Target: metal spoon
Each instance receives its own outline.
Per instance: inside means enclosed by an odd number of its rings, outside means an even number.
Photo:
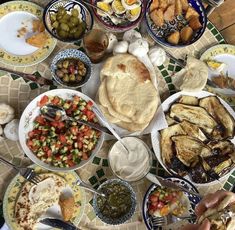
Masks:
[[[116,16],[110,14],[99,7],[92,4],[86,1],[84,1],[82,2],[89,6],[98,10],[102,11],[102,13],[103,13],[110,18],[112,22],[116,25],[121,24],[123,21],[123,19],[119,18]]]
[[[129,151],[126,145],[119,135],[116,132],[108,122],[100,111],[95,107],[93,107],[93,111],[96,115],[104,124],[111,132],[116,138],[127,152],[129,155]]]
[[[62,108],[58,106],[50,104],[49,104],[47,105],[46,105],[41,108],[41,112],[45,118],[49,120],[54,121],[57,114],[58,114],[58,112],[61,117],[61,121],[68,120],[76,122],[81,124],[86,125],[90,127],[95,129],[96,130],[104,132],[112,135],[112,133],[105,127],[101,126],[98,124],[82,120],[78,120],[71,117],[67,116],[66,111]]]

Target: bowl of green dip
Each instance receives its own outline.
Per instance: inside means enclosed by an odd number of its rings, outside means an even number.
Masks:
[[[104,223],[112,225],[117,225],[122,224],[131,218],[135,211],[136,207],[136,196],[134,191],[130,184],[126,182],[119,179],[111,179],[106,181],[99,186],[98,190],[106,195],[105,197],[95,194],[93,201],[93,207],[96,214]]]

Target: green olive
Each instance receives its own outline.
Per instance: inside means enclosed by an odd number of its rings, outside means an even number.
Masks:
[[[70,81],[75,81],[76,79],[74,74],[70,74],[69,79],[70,77]]]
[[[54,14],[50,14],[50,19],[52,23],[56,21],[56,14],[52,13]]]
[[[60,29],[68,32],[69,30],[69,26],[65,23],[61,23],[59,26]]]
[[[63,38],[67,38],[68,36],[68,32],[63,30],[58,30],[58,33],[59,37]]]
[[[71,14],[72,16],[77,17],[78,17],[79,13],[77,9],[72,9]]]
[[[64,16],[62,15],[66,14],[66,11],[64,7],[59,7],[58,9],[58,13],[57,14]]]
[[[59,25],[59,22],[57,21],[55,21],[52,25],[53,28],[57,29]]]
[[[63,76],[63,81],[65,82],[69,82],[69,78],[68,74],[65,74],[64,78]]]
[[[81,26],[77,27],[76,28],[76,33],[75,31],[74,36],[76,39],[80,38],[80,37],[82,34],[84,30]]]
[[[76,33],[77,29],[76,26],[74,29],[73,27],[70,31],[71,35],[72,34]]]
[[[69,65],[69,61],[68,60],[64,60],[63,63],[63,68],[66,68],[67,69]]]
[[[61,15],[57,14],[56,16],[56,20],[59,21],[62,19],[63,15]]]
[[[72,17],[74,16],[70,17],[70,18],[69,22],[71,23],[75,23],[73,24],[77,25],[79,24],[79,19],[76,17]]]

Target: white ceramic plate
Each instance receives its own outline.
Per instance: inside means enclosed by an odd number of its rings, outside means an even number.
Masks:
[[[72,96],[76,95],[82,98],[87,101],[92,101],[94,104],[94,106],[97,106],[89,97],[80,92],[74,90],[66,89],[54,89],[56,90],[51,90],[44,93],[38,96],[28,104],[28,105],[25,109],[20,119],[19,130],[20,135],[19,136],[19,140],[22,148],[26,155],[35,163],[40,166],[49,170],[56,171],[70,171],[75,170],[83,166],[94,157],[95,153],[99,151],[102,146],[104,138],[104,133],[101,133],[100,139],[99,140],[96,146],[88,160],[84,160],[79,164],[75,166],[67,168],[61,168],[53,166],[50,165],[42,161],[33,153],[31,151],[26,144],[26,141],[29,130],[30,132],[33,128],[33,120],[34,122],[36,115],[37,117],[40,113],[40,109],[37,105],[37,104],[44,95],[51,96],[58,96],[64,99],[70,99],[73,97]]]
[[[21,190],[22,185],[25,181],[23,177],[17,174],[10,183],[5,193],[3,203],[3,210],[4,218],[9,229],[13,230],[17,230],[21,229],[17,223],[14,216],[15,211],[15,202]],[[64,173],[60,172],[56,174],[64,178],[67,182],[67,186],[61,193],[72,193],[74,197],[76,205],[75,210],[74,216],[72,220],[72,224],[78,225],[79,222],[84,212],[84,208],[86,203],[84,190],[78,186],[74,187],[74,183],[79,179],[78,175],[74,172],[66,172]],[[45,217],[57,218],[61,219],[62,217],[59,205],[55,205],[50,208],[46,211]],[[36,230],[48,230],[53,228],[43,224],[37,224]],[[35,165],[31,167],[33,167],[37,173],[52,173],[47,171],[46,171],[39,167]]]
[[[214,95],[214,94],[204,91],[200,91],[202,92],[194,93],[187,93],[179,92],[171,96],[162,103],[163,111],[165,112],[169,109],[171,104],[177,100],[181,95],[186,95],[195,96],[199,98],[208,97],[206,96]],[[164,163],[163,163],[161,155],[160,142],[160,134],[158,130],[153,130],[151,133],[151,139],[154,152],[158,160],[162,166],[167,172],[171,174],[168,170]],[[216,181],[217,180],[208,183],[204,183],[202,184],[193,182],[190,178],[189,176],[185,176],[185,178],[197,186],[206,186],[218,184],[220,182]],[[226,108],[233,118],[235,118],[235,113],[234,111],[225,101],[218,97],[223,106]],[[233,170],[220,178],[219,180],[222,181],[224,178],[225,177],[230,174]],[[234,138],[231,140],[234,145],[235,143],[235,138]]]
[[[226,44],[221,44],[212,47],[204,52],[201,57],[200,60],[204,61],[209,60],[214,60],[225,63],[227,65],[226,66],[223,71],[223,72],[225,75],[228,71],[228,76],[234,79],[235,79],[235,64],[234,66],[235,60],[235,46]],[[226,95],[235,95],[235,90],[229,89],[213,88],[214,91]],[[209,73],[208,77],[210,80],[214,77],[219,75],[219,73],[215,71],[212,71],[209,67]]]
[[[39,6],[33,3],[25,1],[11,1],[0,5],[0,29],[1,33],[0,40],[0,61],[6,64],[17,66],[28,66],[36,64],[42,61],[49,56],[55,47],[56,43],[56,39],[50,37],[47,41],[44,47],[40,48],[35,47],[28,44],[25,40],[27,38],[33,34],[32,27],[32,21],[35,19],[42,19],[43,9]],[[19,31],[24,27],[27,31],[24,36],[19,36]]]

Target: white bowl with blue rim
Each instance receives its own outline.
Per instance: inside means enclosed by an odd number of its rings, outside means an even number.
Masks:
[[[177,45],[172,44],[168,42],[167,43],[166,37],[172,32],[178,30],[177,27],[180,23],[186,25],[187,23],[183,16],[177,16],[173,21],[169,22],[165,22],[163,26],[159,28],[159,27],[155,25],[155,24],[150,17],[150,6],[153,0],[149,0],[147,4],[145,14],[145,19],[147,30],[151,37],[158,43],[165,46],[177,48],[184,47],[188,46],[198,41],[203,34],[206,28],[207,24],[207,16],[205,12],[205,10],[201,2],[201,0],[188,0],[189,5],[195,9],[199,15],[199,20],[202,26],[199,30],[195,31],[191,40],[187,43],[183,44],[184,43],[180,43]]]
[[[92,28],[94,23],[93,16],[91,10],[80,0],[52,0],[45,8],[43,14],[43,21],[46,29],[52,36],[61,41],[66,42],[76,42],[82,39],[85,34],[89,32]],[[57,32],[56,31],[52,26],[50,18],[50,14],[53,14],[58,12],[59,7],[64,7],[66,11],[70,11],[73,9],[77,9],[79,13],[79,19],[81,22],[85,22],[86,26],[86,28],[79,38],[75,39],[74,38],[64,39],[58,36]]]
[[[87,83],[90,78],[92,74],[92,64],[89,58],[86,54],[79,50],[75,49],[65,49],[67,50],[63,50],[56,54],[52,61],[50,68],[52,76],[56,83],[66,88],[75,89],[76,89],[83,86]],[[60,79],[56,74],[57,67],[57,63],[62,60],[67,59],[67,58],[71,58],[78,59],[83,62],[86,68],[87,69],[86,74],[82,81],[75,83],[69,84],[68,82],[67,84]]]
[[[93,202],[93,208],[95,212],[96,216],[98,216],[99,219],[105,223],[111,225],[119,225],[124,223],[130,219],[133,215],[134,214],[136,209],[137,201],[136,195],[133,189],[129,183],[120,179],[110,179],[106,181],[99,186],[98,191],[101,191],[102,193],[102,189],[105,185],[110,184],[119,184],[123,185],[127,188],[131,195],[131,206],[128,212],[124,215],[118,218],[113,219],[102,214],[102,213],[98,206],[97,201],[97,194],[94,195]]]
[[[143,200],[142,211],[143,218],[148,230],[157,229],[161,229],[156,226],[154,226],[153,219],[153,217],[148,213],[149,197],[156,189],[156,188],[161,187],[160,183],[158,184],[152,184],[148,189],[145,195]],[[176,183],[174,184],[182,186],[186,188],[187,188],[187,190],[199,193],[197,189],[192,183],[185,179],[181,177],[175,176],[170,176],[165,178],[170,181]],[[188,199],[188,202],[189,204],[186,211],[188,216],[190,215],[194,215],[195,211],[194,211],[196,206],[200,201],[201,197],[200,199],[198,196],[183,192],[186,199]],[[178,229],[181,227],[179,227],[181,223],[174,223],[174,228],[172,229]],[[178,226],[178,227],[176,226],[177,224]]]

